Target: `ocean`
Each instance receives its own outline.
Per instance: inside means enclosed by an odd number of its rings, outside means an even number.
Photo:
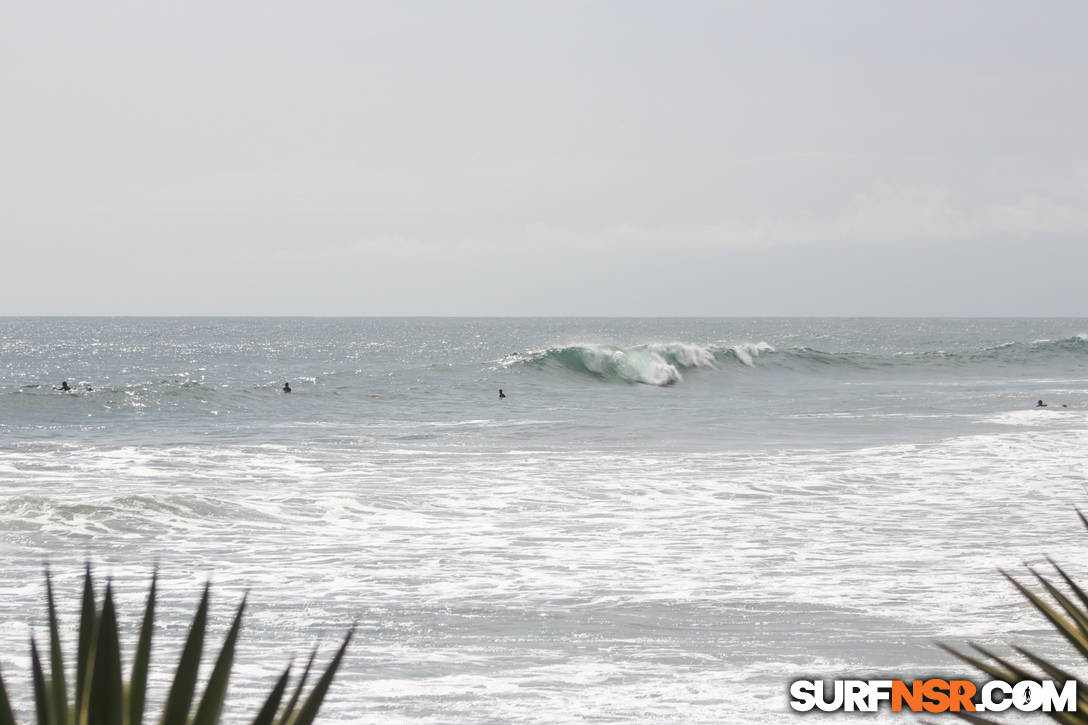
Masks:
[[[971,674],[934,643],[1024,644],[1073,668],[1077,660],[998,572],[1059,561],[1085,581],[1087,535],[1073,507],[1088,507],[1088,319],[919,319],[0,318],[0,669],[24,721],[32,718],[28,638],[45,632],[43,567],[51,567],[66,629],[74,630],[84,562],[91,561],[99,585],[110,579],[118,596],[123,640],[131,650],[150,574],[158,567],[161,593],[151,702],[160,698],[204,582],[212,581],[212,647],[218,648],[237,602],[250,593],[225,719],[247,723],[288,660],[304,661],[315,644],[322,666],[353,623],[358,632],[318,719],[330,723],[777,723],[806,717],[789,711],[788,685],[794,678]],[[911,717],[884,712],[828,719],[906,722]]]

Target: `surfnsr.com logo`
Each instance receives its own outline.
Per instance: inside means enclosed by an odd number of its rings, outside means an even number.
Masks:
[[[1046,680],[1011,683],[995,680],[984,683],[980,687],[968,680],[931,678],[924,680],[796,680],[790,684],[790,707],[799,712],[818,711],[875,712],[884,704],[890,705],[890,710],[933,713],[954,712],[1002,712],[1011,708],[1023,712],[1076,712],[1077,682],[1072,680],[1063,682]]]

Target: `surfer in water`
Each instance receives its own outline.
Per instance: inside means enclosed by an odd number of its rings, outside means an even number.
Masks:
[[[1037,403],[1035,407],[1039,408],[1043,407],[1047,407],[1047,403],[1046,405],[1040,398]]]
[[[60,391],[67,392],[71,391],[71,389],[67,381],[63,381],[59,389]]]
[[[293,391],[292,390],[288,382],[285,382],[282,391],[285,393],[290,393]]]
[[[499,389],[499,399],[504,399],[507,397],[506,396],[503,391],[503,389]]]

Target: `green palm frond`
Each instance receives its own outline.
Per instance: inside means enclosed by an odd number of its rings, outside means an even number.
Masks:
[[[213,725],[218,722],[223,703],[225,699],[230,670],[232,666],[235,647],[246,602],[244,596],[236,614],[235,618],[216,662],[195,716],[192,721],[192,725]]]
[[[9,701],[1,672],[0,675],[0,725],[16,725],[14,714]]]
[[[47,569],[46,575],[47,602],[49,626],[51,679],[50,684],[50,702],[54,720],[61,725],[67,725],[69,719],[68,712],[67,689],[60,642],[59,628],[51,579]]]
[[[35,639],[31,635],[32,676],[34,699],[39,725],[55,725],[50,712],[44,676]]]
[[[349,630],[341,646],[323,675],[313,689],[292,721],[292,725],[310,725],[316,717],[317,713],[334,676],[340,665],[349,643],[353,635],[353,630]]]
[[[292,697],[283,711],[278,721],[278,725],[287,725],[291,716],[296,710],[296,706],[301,696],[302,691],[306,683],[317,652],[316,647],[311,653]]]
[[[206,625],[209,600],[210,587],[206,585],[196,613],[190,626],[189,631],[164,708],[161,725],[186,725],[195,693],[196,684]]]
[[[151,649],[153,621],[156,597],[157,577],[157,572],[154,572],[152,579],[142,622],[137,646],[133,661],[131,678],[128,685],[127,714],[129,725],[142,725]]]
[[[123,714],[123,696],[121,656],[116,615],[113,602],[112,586],[107,584],[103,606],[99,616],[98,634],[94,647],[94,657],[91,667],[90,684],[88,702],[88,722],[97,725],[122,725]]]
[[[1032,567],[1027,569],[1042,592],[1035,591],[1026,584],[1004,571],[1000,573],[1010,582],[1074,649],[1088,664],[1088,595],[1054,560],[1046,559],[1068,591],[1064,593],[1055,582]],[[1077,680],[1067,670],[1025,648],[1013,645],[1014,652],[1027,662],[1022,666],[975,643],[970,646],[982,657],[978,657],[940,643],[941,648],[992,678],[1013,684],[1023,681],[1053,680],[1063,682]],[[1069,725],[1088,724],[1088,693],[1077,681],[1076,712],[1051,712],[1045,714],[1055,721]],[[970,722],[991,724],[997,722],[959,711],[957,716]],[[1077,509],[1077,516],[1088,529],[1088,518]]]
[[[30,644],[34,711],[37,725],[143,725],[146,689],[150,669],[153,625],[157,594],[157,574],[153,575],[128,682],[123,681],[123,666],[112,583],[107,583],[100,608],[96,601],[90,564],[85,571],[79,621],[74,692],[70,695],[66,682],[52,582],[48,570],[45,574],[49,632],[49,672],[47,678],[36,640],[32,634]],[[228,684],[247,600],[243,597],[199,699],[197,685],[208,618],[210,589],[206,585],[190,626],[159,721],[159,725],[218,725],[227,698]],[[311,725],[340,665],[353,634],[351,629],[327,668],[307,696],[302,697],[314,654],[300,679],[289,703],[280,707],[290,679],[290,665],[277,680],[254,721],[254,725],[286,724]],[[18,725],[2,676],[0,676],[0,725]]]
[[[97,617],[94,596],[93,582],[89,562],[86,566],[80,616],[80,623],[77,656],[77,670],[75,700],[76,723],[86,723],[87,713],[88,670],[92,660],[91,656],[93,641],[96,635]]]
[[[280,677],[252,724],[253,725],[273,725],[284,692],[287,686],[292,666],[288,665],[284,672]]]

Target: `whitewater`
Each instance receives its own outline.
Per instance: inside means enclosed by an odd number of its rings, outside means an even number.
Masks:
[[[158,567],[162,597],[151,702],[161,697],[204,581],[212,581],[212,645],[219,646],[236,602],[250,593],[225,719],[246,723],[286,662],[318,645],[322,662],[352,624],[358,634],[318,719],[344,723],[794,722],[786,694],[792,679],[972,674],[934,643],[1022,644],[1076,670],[1077,660],[998,572],[1059,561],[1084,582],[1087,536],[1073,507],[1088,508],[1088,319],[733,319],[0,318],[0,669],[24,721],[31,718],[28,636],[44,631],[42,567],[51,567],[68,630],[74,627],[83,562],[92,560],[99,584],[111,579],[119,599],[123,642],[131,649],[149,576]],[[910,722],[913,717],[886,713],[830,717],[833,721]]]

